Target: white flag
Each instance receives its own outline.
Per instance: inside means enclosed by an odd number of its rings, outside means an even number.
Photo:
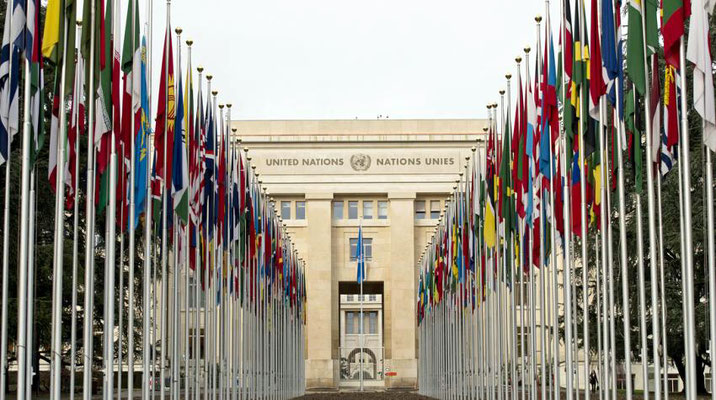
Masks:
[[[691,0],[691,17],[686,58],[694,64],[693,81],[694,91],[693,95],[694,107],[704,120],[703,141],[712,151],[716,151],[716,112],[714,98],[711,54],[709,48],[709,17],[714,7],[716,0]]]

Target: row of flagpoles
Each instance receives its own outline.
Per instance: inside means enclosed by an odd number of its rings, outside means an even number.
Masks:
[[[500,91],[501,101],[487,106],[490,122],[455,186],[432,238],[418,264],[419,386],[422,393],[439,398],[518,399],[590,398],[589,384],[598,382],[599,399],[617,399],[619,385],[629,400],[633,397],[632,360],[640,360],[644,398],[669,399],[667,332],[672,330],[665,293],[665,257],[677,258],[681,268],[680,279],[684,360],[671,360],[684,364],[686,399],[697,399],[696,334],[695,305],[708,303],[706,330],[712,347],[716,340],[716,285],[713,201],[712,151],[716,151],[716,118],[709,28],[714,2],[701,0],[628,0],[559,0],[558,43],[555,47],[549,0],[545,1],[546,18],[537,17],[536,57],[530,63],[530,47],[517,59],[516,79],[507,73],[507,90]],[[692,181],[691,147],[696,143],[705,153],[704,174],[705,270],[708,295],[695,295]],[[662,210],[662,184],[677,165],[678,210]],[[664,228],[664,213],[678,214],[678,248],[665,253]],[[625,156],[631,161],[633,174],[627,187]],[[638,327],[631,327],[631,310],[638,310]],[[716,399],[716,379],[711,379],[710,395]],[[635,237],[628,237],[627,226],[635,224]],[[632,331],[639,340],[638,346],[631,346]],[[703,142],[689,141],[695,132]],[[632,298],[638,298],[638,308],[629,305]],[[517,97],[513,100],[511,86],[516,84]],[[699,115],[689,120],[691,109]]]
[[[182,29],[171,30],[169,0],[167,6],[161,69],[155,113],[151,107],[151,21],[142,26],[138,0],[127,1],[125,24],[121,24],[121,0],[84,0],[81,23],[77,21],[78,2],[71,0],[50,0],[45,7],[38,0],[7,0],[0,65],[0,163],[5,165],[5,196],[3,238],[0,400],[7,396],[9,348],[16,352],[17,399],[29,399],[35,374],[31,360],[37,352],[47,352],[50,362],[50,397],[57,400],[65,390],[73,400],[79,385],[84,400],[93,397],[93,371],[101,372],[104,399],[133,398],[140,387],[143,400],[169,394],[172,399],[287,398],[303,393],[304,371],[305,278],[303,264],[248,154],[231,126],[231,104],[219,104],[209,76],[199,67],[195,99],[191,40],[187,40],[186,72],[182,72]],[[52,266],[51,349],[34,349],[37,266],[36,247],[38,232],[36,193],[48,185],[56,194]],[[20,206],[17,269],[17,336],[9,347],[10,239],[10,192],[19,191]],[[40,185],[37,160],[49,153],[47,185]],[[21,168],[20,188],[12,186],[10,167]],[[72,277],[71,300],[62,294],[64,277]],[[21,150],[12,151],[13,138],[21,134]],[[147,2],[147,22],[152,20],[153,2]],[[45,74],[53,77],[52,89],[44,87]],[[45,126],[50,130],[49,148],[44,148]],[[63,266],[66,255],[72,258],[71,272]],[[82,272],[81,235],[84,239],[84,279]],[[70,319],[69,336],[61,325]],[[63,243],[71,235],[71,252]],[[141,372],[141,382],[134,383],[135,372]],[[99,339],[101,352],[92,348]],[[83,328],[77,328],[81,312]],[[86,148],[79,142],[86,135]],[[95,263],[104,262],[101,272]]]

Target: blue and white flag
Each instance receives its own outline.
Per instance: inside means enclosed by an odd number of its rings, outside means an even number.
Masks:
[[[356,252],[357,266],[357,283],[361,284],[366,279],[365,270],[365,260],[364,243],[362,231],[362,224],[359,229]]]
[[[19,98],[18,94],[20,69],[20,56],[24,48],[24,36],[26,21],[24,6],[24,1],[18,0],[12,0],[7,2],[6,18],[4,27],[2,47],[0,51],[0,165],[8,159],[12,139],[19,130]]]

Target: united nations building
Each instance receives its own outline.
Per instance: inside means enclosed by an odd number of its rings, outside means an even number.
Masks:
[[[418,120],[360,120],[233,121],[232,126],[248,151],[250,160],[276,206],[301,257],[307,264],[306,388],[336,388],[357,386],[361,374],[367,387],[416,387],[418,370],[416,304],[418,268],[416,264],[438,221],[446,200],[478,139],[482,138],[487,121],[474,119]],[[363,287],[363,302],[356,279],[357,269],[356,255],[359,227],[363,235],[367,277]],[[360,315],[363,315],[363,338],[360,337]],[[365,348],[361,361],[360,342]]]

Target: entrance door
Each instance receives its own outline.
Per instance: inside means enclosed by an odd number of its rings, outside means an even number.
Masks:
[[[363,296],[361,313],[361,295],[340,295],[340,376],[342,383],[351,386],[358,384],[362,375],[365,384],[377,383],[381,385],[384,378],[383,363],[384,356],[383,335],[382,295],[376,294],[367,294]]]

